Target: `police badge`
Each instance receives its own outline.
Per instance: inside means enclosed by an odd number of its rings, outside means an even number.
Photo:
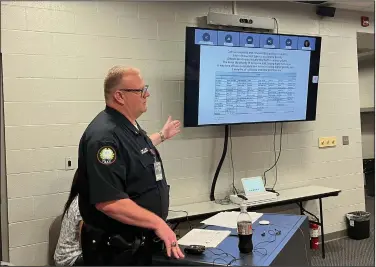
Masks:
[[[112,164],[116,159],[116,153],[114,149],[111,147],[107,146],[99,149],[97,157],[98,157],[99,162],[103,164],[108,165]]]

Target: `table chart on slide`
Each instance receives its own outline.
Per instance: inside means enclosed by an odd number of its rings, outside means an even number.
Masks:
[[[215,76],[215,87],[214,110],[214,116],[245,114],[268,113],[285,113],[294,112],[296,87],[296,73],[254,72],[250,73],[228,72],[217,72]]]

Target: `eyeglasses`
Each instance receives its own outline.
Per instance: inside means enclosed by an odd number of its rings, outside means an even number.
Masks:
[[[145,85],[144,88],[140,89],[118,89],[121,91],[130,92],[139,93],[139,92],[141,93],[141,97],[145,97],[146,93],[148,90],[149,85]]]

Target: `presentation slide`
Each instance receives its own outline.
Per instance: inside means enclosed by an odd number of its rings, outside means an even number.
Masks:
[[[305,120],[306,114],[310,61],[310,51],[302,50],[251,48],[226,45],[219,46],[213,45],[200,45],[200,66],[198,116],[198,125],[215,124],[227,124],[247,122]],[[255,38],[247,38],[238,42],[245,42],[249,45],[253,45]],[[267,37],[264,41],[269,46],[276,45]],[[309,41],[301,44],[295,43],[296,47],[301,46],[309,47]],[[231,36],[223,36],[224,42],[232,41]],[[290,46],[294,46],[293,42],[289,39],[283,42]],[[211,40],[207,35],[205,41]]]

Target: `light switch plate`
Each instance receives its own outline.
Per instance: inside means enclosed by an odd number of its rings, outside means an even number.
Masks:
[[[342,136],[342,139],[343,145],[349,145],[349,136]]]
[[[75,167],[73,163],[73,161],[71,157],[66,157],[65,160],[65,170],[71,170],[75,169]]]

